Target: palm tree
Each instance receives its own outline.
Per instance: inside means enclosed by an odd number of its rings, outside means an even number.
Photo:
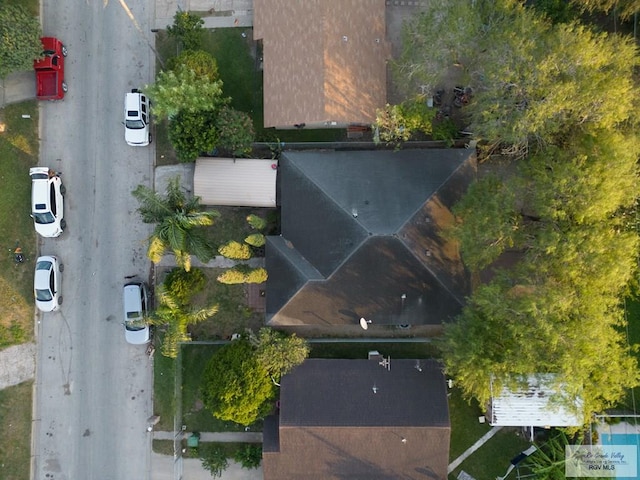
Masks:
[[[219,216],[218,211],[202,211],[199,202],[199,197],[187,199],[180,186],[180,176],[171,179],[167,186],[165,198],[161,196],[148,187],[140,185],[131,193],[140,203],[139,211],[144,223],[156,223],[157,225],[151,237],[147,253],[148,257],[153,263],[157,264],[168,249],[172,250],[175,256],[177,265],[189,271],[191,267],[191,255],[194,255],[203,262],[209,261],[213,255],[213,249],[208,243],[202,229],[196,227],[211,226],[215,217]]]
[[[160,305],[150,317],[150,323],[159,326],[166,326],[167,328],[162,340],[161,354],[170,358],[176,358],[178,351],[178,344],[181,342],[187,342],[191,340],[190,336],[187,331],[188,326],[205,320],[218,312],[219,306],[214,305],[197,310],[189,310],[186,305],[180,303],[176,297],[164,288],[160,287],[157,293]]]

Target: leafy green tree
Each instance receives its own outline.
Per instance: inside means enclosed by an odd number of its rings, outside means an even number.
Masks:
[[[420,85],[432,89],[453,71],[457,71],[462,80],[474,88],[474,100],[465,109],[471,120],[471,130],[477,138],[505,153],[520,157],[527,154],[530,144],[544,146],[570,129],[589,127],[607,129],[622,125],[633,117],[638,107],[636,97],[633,93],[633,73],[639,60],[632,41],[628,38],[597,33],[577,24],[552,24],[535,11],[514,0],[499,0],[495,2],[477,2],[472,6],[465,0],[437,0],[428,4],[425,12],[408,23],[404,34],[406,47],[394,70],[399,83],[411,97]]]
[[[211,358],[204,372],[202,382],[202,393],[204,405],[217,419],[228,420],[244,425],[249,425],[268,414],[272,407],[271,403],[275,395],[275,387],[269,377],[268,372],[262,364],[258,361],[253,348],[246,339],[242,338],[231,342],[218,350]]]
[[[205,111],[214,111],[226,101],[222,95],[222,80],[211,81],[208,77],[200,77],[191,69],[181,68],[176,71],[162,71],[158,75],[155,83],[146,87],[145,92],[153,100],[152,109],[155,115],[172,119],[179,113],[191,113]]]
[[[545,15],[554,23],[566,23],[579,20],[580,13],[577,7],[573,4],[564,0],[536,0],[531,6],[539,12]]]
[[[202,270],[197,268],[193,268],[188,271],[181,268],[173,268],[167,275],[163,283],[164,287],[169,295],[181,306],[185,306],[189,305],[191,298],[196,294],[202,291],[206,283],[206,277]]]
[[[216,114],[214,111],[200,111],[196,112],[179,112],[169,121],[168,137],[177,154],[178,158],[181,162],[192,162],[204,152],[210,152],[215,148],[219,138],[218,133],[214,125]]]
[[[5,78],[10,72],[32,69],[34,60],[42,55],[41,30],[40,23],[37,17],[30,15],[22,5],[11,5],[4,3],[0,5],[0,78]]]
[[[585,11],[592,12],[600,12],[609,13],[614,10],[624,19],[629,19],[636,13],[640,12],[640,0],[572,0],[572,3],[576,5]]]
[[[187,342],[191,340],[187,330],[189,325],[195,324],[203,321],[213,316],[218,312],[219,306],[214,305],[196,310],[189,309],[188,307],[181,303],[182,297],[173,294],[164,288],[160,288],[158,292],[159,306],[151,316],[151,322],[153,325],[164,326],[166,330],[162,338],[162,342],[161,353],[165,356],[171,358],[176,358],[180,343]]]
[[[196,50],[200,48],[202,44],[202,40],[204,21],[201,17],[186,11],[178,11],[174,16],[174,20],[173,25],[167,27],[167,32],[169,36],[180,42],[185,50]]]
[[[200,456],[203,468],[210,472],[213,478],[221,477],[224,471],[228,468],[229,464],[227,456],[224,450],[220,446],[203,444],[200,448]]]
[[[261,328],[256,336],[252,331],[249,336],[249,342],[255,347],[257,361],[263,365],[275,383],[280,381],[281,376],[287,374],[296,366],[304,362],[309,353],[309,347],[306,341],[302,338],[298,337],[294,334],[290,335],[268,328]]]
[[[514,248],[521,231],[522,217],[517,210],[516,197],[512,184],[506,183],[496,175],[488,175],[470,186],[469,190],[456,205],[453,211],[459,221],[450,227],[444,234],[459,240],[461,253],[466,264],[473,270],[480,270],[497,259],[505,250]]]
[[[213,250],[200,227],[212,225],[215,218],[220,214],[215,211],[202,211],[200,206],[198,197],[187,199],[180,186],[180,177],[175,177],[168,182],[166,196],[162,197],[148,187],[140,185],[131,193],[140,203],[139,211],[144,223],[156,223],[156,227],[150,239],[150,243],[147,253],[150,260],[157,264],[168,249],[174,252],[177,265],[188,271],[191,267],[191,255],[196,255],[203,263],[209,261],[213,255]]]
[[[217,113],[216,122],[216,128],[219,136],[219,140],[217,145],[219,149],[225,152],[229,152],[233,156],[247,156],[251,151],[253,142],[255,137],[255,133],[251,117],[247,114],[224,105]]]

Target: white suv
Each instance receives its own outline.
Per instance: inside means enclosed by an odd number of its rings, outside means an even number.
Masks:
[[[128,145],[133,146],[148,146],[151,140],[150,127],[150,114],[149,110],[150,104],[148,98],[137,89],[133,89],[130,93],[126,93],[125,98],[125,140]]]
[[[32,167],[29,172],[32,180],[31,215],[34,220],[35,231],[43,237],[56,237],[60,235],[64,229],[66,225],[64,218],[64,198],[65,188],[60,178],[58,173],[46,167]]]

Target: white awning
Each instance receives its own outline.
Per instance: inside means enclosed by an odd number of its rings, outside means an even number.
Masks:
[[[194,175],[194,194],[201,198],[201,203],[205,205],[260,207],[276,207],[276,190],[277,160],[259,159],[202,158],[197,158]]]

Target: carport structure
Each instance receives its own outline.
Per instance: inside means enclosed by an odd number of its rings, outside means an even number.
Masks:
[[[276,206],[276,192],[277,160],[261,159],[205,158],[197,158],[194,173],[194,195],[199,196],[203,205],[227,206],[258,207],[272,208]]]

